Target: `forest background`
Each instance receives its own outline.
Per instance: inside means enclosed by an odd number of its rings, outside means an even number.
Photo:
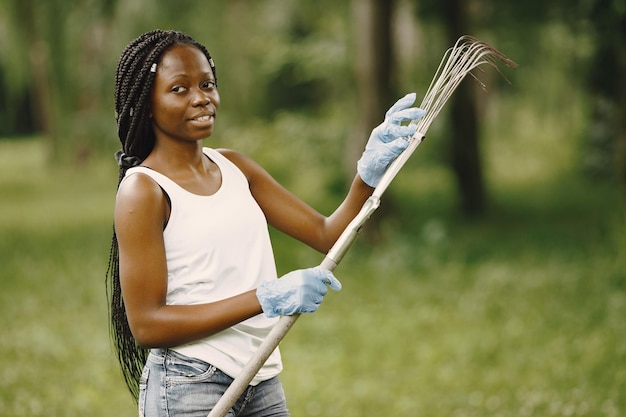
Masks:
[[[184,30],[207,46],[216,61],[222,103],[216,129],[207,146],[235,148],[254,157],[282,183],[321,211],[328,212],[340,201],[368,135],[394,100],[412,90],[422,98],[445,50],[466,33],[492,44],[519,64],[518,70],[501,69],[509,83],[490,67],[475,73],[487,86],[487,94],[469,77],[428,132],[428,138],[397,178],[361,237],[336,272],[346,288],[330,297],[317,314],[301,319],[282,345],[286,368],[282,376],[293,416],[617,416],[626,414],[626,205],[626,1],[362,0],[157,1],[137,0],[1,0],[0,7],[0,316],[4,361],[0,368],[0,416],[129,416],[137,413],[115,363],[108,336],[104,277],[108,256],[117,173],[112,154],[119,148],[113,112],[113,83],[116,63],[124,46],[142,32],[156,28]],[[272,231],[279,272],[319,264],[322,256]]]

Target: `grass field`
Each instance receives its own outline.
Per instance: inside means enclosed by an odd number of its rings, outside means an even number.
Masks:
[[[492,185],[493,204],[486,220],[470,222],[456,217],[449,178],[439,169],[413,166],[421,175],[399,177],[391,192],[396,198],[395,215],[382,221],[382,244],[357,243],[336,271],[345,290],[329,296],[317,314],[302,317],[282,345],[285,367],[282,377],[293,417],[445,416],[450,417],[600,416],[615,417],[626,415],[626,223],[623,192],[611,184],[589,184],[573,175],[554,173],[528,184],[513,178]],[[104,280],[109,247],[116,172],[110,160],[80,167],[47,168],[44,148],[38,140],[2,140],[0,146],[0,319],[3,325],[0,346],[5,358],[0,366],[0,417],[136,416],[135,408],[117,369],[108,338]],[[280,271],[318,264],[322,256],[276,235],[275,246]]]

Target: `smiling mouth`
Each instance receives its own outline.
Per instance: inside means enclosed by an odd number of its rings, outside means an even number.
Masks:
[[[202,122],[206,122],[209,121],[213,119],[213,115],[207,115],[203,116],[197,117],[191,120]]]

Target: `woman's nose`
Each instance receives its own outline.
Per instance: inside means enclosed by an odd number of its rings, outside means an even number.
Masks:
[[[207,104],[211,103],[211,98],[210,100],[209,94],[201,90],[196,90],[193,96],[192,100],[192,104],[195,106],[207,105]]]

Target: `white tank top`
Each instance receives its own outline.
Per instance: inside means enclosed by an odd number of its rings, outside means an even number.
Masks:
[[[171,202],[171,211],[164,235],[168,274],[168,287],[166,303],[173,305],[187,305],[212,302],[234,296],[258,287],[261,282],[278,279],[265,216],[251,194],[247,178],[232,162],[215,150],[204,147],[204,152],[220,169],[223,183],[217,192],[209,196],[200,196],[187,191],[165,176],[147,167],[135,167],[127,170],[126,177],[138,172],[144,173],[154,179],[167,194]],[[257,349],[278,319],[260,314],[205,339],[174,348],[178,352],[210,363],[230,376],[235,378]],[[275,376],[283,369],[278,347],[252,381],[252,386]]]

